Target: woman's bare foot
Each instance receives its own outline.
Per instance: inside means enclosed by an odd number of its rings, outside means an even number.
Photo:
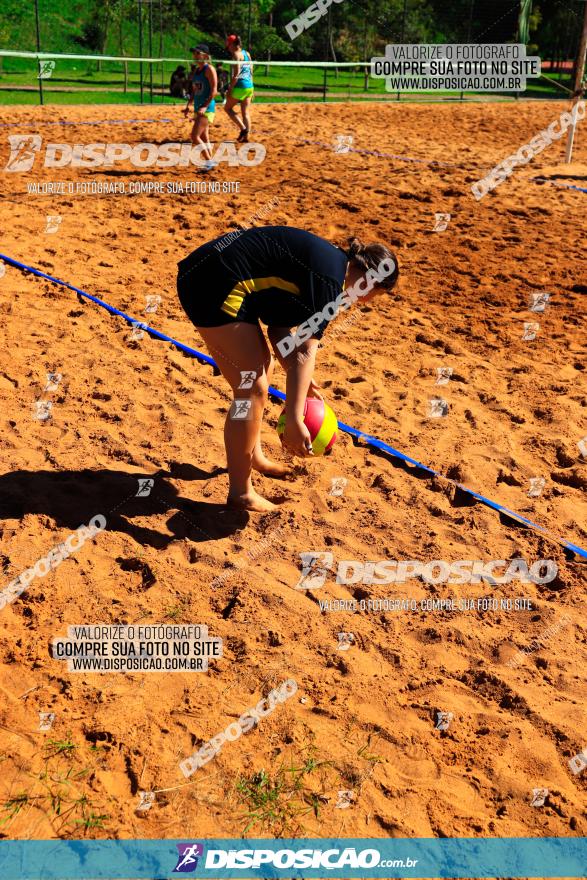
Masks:
[[[282,478],[291,473],[291,467],[286,465],[275,462],[263,456],[253,458],[252,466],[254,470],[268,477]]]
[[[229,506],[243,510],[248,510],[256,512],[269,512],[277,509],[277,506],[257,493],[254,489],[244,495],[229,495],[227,502]]]

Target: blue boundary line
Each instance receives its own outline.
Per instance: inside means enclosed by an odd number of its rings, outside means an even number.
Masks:
[[[587,560],[587,550],[554,534],[548,529],[534,522],[469,488],[449,478],[374,437],[339,421],[339,428],[356,440],[386,453],[426,472],[431,476],[439,477],[481,503],[548,538],[575,554]],[[66,288],[104,308],[110,313],[121,317],[129,323],[140,327],[154,338],[170,343],[180,350],[199,361],[218,369],[214,359],[166,335],[135,319],[104,301],[66,282],[0,253],[0,260],[22,271],[26,271],[53,283]],[[269,393],[271,397],[284,401],[286,397],[284,393],[270,386]]]
[[[535,178],[531,178],[531,181],[537,184],[542,184],[547,183],[556,186],[560,188],[565,188],[582,192],[587,194],[587,188],[580,187],[575,185],[563,183],[544,178],[537,177]]]
[[[146,124],[167,123],[171,123],[178,120],[164,118],[160,119],[130,119],[114,120],[92,121],[52,121],[20,122],[0,123],[0,127],[25,126],[33,126],[42,127],[46,125],[70,125],[74,126],[91,125],[106,125],[127,124],[142,123]]]
[[[437,160],[428,160],[376,151],[359,148],[350,147],[340,152],[342,154],[348,152],[365,155],[371,155],[383,158],[389,158],[401,161],[429,165],[435,165],[443,167],[463,167],[454,163],[448,163]],[[300,138],[294,138],[302,143],[322,146],[336,153],[332,144]]]
[[[444,167],[459,168],[464,167],[460,164],[443,162],[439,160],[429,160],[387,153],[375,150],[370,150],[348,146],[348,149],[341,150],[339,154],[352,153],[364,155],[372,155],[377,157],[394,159],[399,161]],[[309,139],[285,135],[299,143],[309,145],[315,145],[323,147],[332,152],[336,152],[332,144]],[[272,135],[279,134],[279,132],[264,130],[260,130],[260,134],[267,134]]]

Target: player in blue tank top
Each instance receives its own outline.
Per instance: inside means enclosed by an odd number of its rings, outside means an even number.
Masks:
[[[233,73],[224,108],[231,119],[239,129],[238,142],[245,143],[249,142],[249,134],[251,126],[250,107],[253,97],[254,91],[252,70],[253,66],[250,53],[242,48],[240,37],[231,34],[227,39],[226,46],[235,62]],[[242,122],[234,108],[237,104],[241,107]]]
[[[209,62],[209,47],[203,43],[191,49],[197,67],[191,77],[191,86],[189,99],[184,111],[184,115],[188,116],[191,102],[194,106],[194,122],[191,134],[192,145],[204,145],[201,153],[206,162],[206,171],[213,167],[212,158],[212,147],[209,137],[209,124],[214,121],[215,109],[215,98],[217,91],[217,77],[215,69]]]

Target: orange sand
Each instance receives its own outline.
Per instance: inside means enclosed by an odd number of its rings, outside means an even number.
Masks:
[[[236,786],[240,777],[315,760],[330,762],[305,775],[306,795],[292,795],[287,821],[255,824],[248,835],[367,836],[585,836],[587,773],[572,775],[567,760],[587,746],[585,722],[585,568],[544,537],[508,524],[482,505],[469,506],[446,482],[421,477],[341,437],[331,457],[300,463],[277,513],[248,516],[227,512],[222,426],[230,395],[222,379],[167,345],[147,338],[132,343],[125,323],[63,289],[8,268],[0,283],[0,308],[5,335],[0,368],[2,411],[0,534],[5,585],[98,512],[107,515],[108,529],[0,612],[0,820],[0,834],[12,838],[74,837],[237,837],[248,823]],[[351,233],[396,247],[403,278],[391,300],[362,307],[345,330],[326,333],[316,376],[337,416],[586,548],[586,469],[576,443],[587,434],[584,331],[586,194],[530,181],[531,176],[565,174],[561,140],[478,203],[469,186],[558,116],[567,105],[521,102],[503,105],[257,106],[254,120],[268,156],[256,169],[220,167],[205,180],[240,181],[240,192],[176,196],[27,196],[29,181],[205,179],[193,170],[42,169],[26,174],[1,173],[1,251],[64,279],[197,348],[203,345],[175,299],[176,262],[201,242],[237,227],[277,195],[279,202],[263,222],[301,226],[335,241]],[[49,654],[49,643],[72,623],[199,623],[224,640],[224,656],[205,673],[71,674]],[[332,551],[336,560],[554,559],[560,571],[552,585],[526,585],[336,585],[333,577],[317,592],[296,591],[301,551]],[[0,121],[36,122],[1,130],[0,164],[7,162],[6,134],[37,132],[50,141],[73,143],[185,141],[188,129],[177,109],[104,107],[1,108]],[[321,613],[318,599],[443,596],[529,597],[532,611]],[[297,680],[299,692],[189,779],[183,779],[177,763],[288,677]],[[456,164],[454,168],[330,151],[294,138],[332,142],[339,133],[353,134],[355,147]],[[175,123],[50,127],[46,121],[166,117]],[[587,140],[579,128],[571,183],[587,186]],[[513,669],[506,661],[566,616],[571,620]],[[87,794],[89,806],[61,819],[45,793],[62,789],[66,805]],[[280,407],[269,403],[264,437],[271,453],[282,456],[274,428]],[[165,789],[147,814],[137,816],[138,790]],[[551,304],[542,316],[527,311],[529,294],[550,291]],[[428,399],[441,395],[450,405],[446,418],[427,418]],[[44,424],[32,417],[39,398],[53,400],[52,420]],[[137,475],[156,478],[152,496],[136,499]],[[43,393],[47,370],[64,374],[58,392]],[[215,591],[211,581],[238,559],[244,564]],[[52,732],[38,732],[38,711],[57,713]],[[356,643],[345,653],[337,649],[337,632],[353,631]],[[447,732],[434,729],[437,709],[455,715]],[[521,340],[524,321],[541,323],[537,341]],[[433,233],[435,211],[453,215],[445,233]],[[257,476],[256,487],[271,498],[284,487]],[[68,739],[77,747],[55,756],[47,741]],[[532,788],[551,791],[545,807],[531,807]],[[448,386],[435,387],[437,366],[455,370]],[[547,481],[540,498],[527,497],[531,476]],[[338,790],[355,791],[353,807],[336,808]],[[147,294],[163,296],[157,314],[144,315]],[[62,215],[58,233],[44,233],[47,214]],[[329,494],[335,477],[349,480],[342,498]],[[233,135],[219,112],[216,137]],[[17,813],[7,803],[24,792],[27,796]],[[90,814],[107,817],[84,825],[72,822]],[[88,769],[70,788],[63,776]]]

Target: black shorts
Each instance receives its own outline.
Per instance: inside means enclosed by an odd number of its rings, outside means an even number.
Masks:
[[[206,277],[209,273],[198,273],[198,264],[204,266],[208,260],[214,258],[215,252],[211,243],[207,243],[192,254],[189,259],[181,261],[178,265],[177,290],[180,303],[191,322],[197,327],[217,327],[239,322],[258,324],[258,317],[245,314],[247,310],[242,308],[238,318],[226,314],[221,308],[225,295],[222,291],[214,291],[208,281],[205,290],[198,289],[202,284],[202,274]]]
[[[291,227],[256,227],[248,229],[237,229],[199,247],[179,263],[177,288],[181,305],[195,327],[218,327],[240,322],[292,329],[311,319],[315,319],[313,336],[320,339],[330,318],[323,316],[323,308],[334,303],[342,290],[347,264],[347,256],[342,250],[308,232]]]

